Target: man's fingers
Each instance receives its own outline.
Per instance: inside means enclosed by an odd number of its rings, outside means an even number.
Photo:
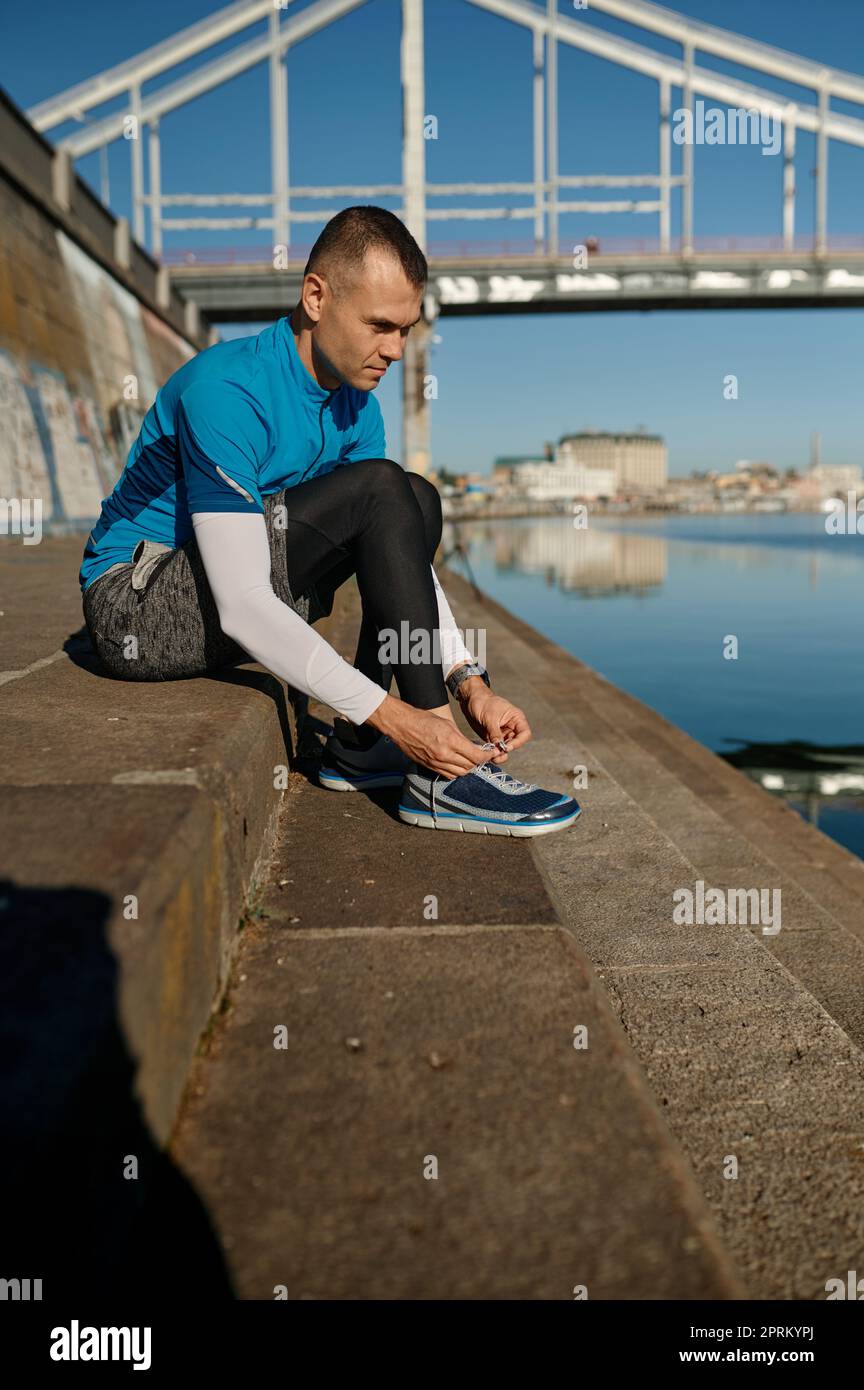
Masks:
[[[506,761],[510,749],[515,746],[514,737],[508,726],[508,719],[504,718],[499,728],[497,722],[484,730],[486,742],[494,744],[493,748],[484,747],[467,738],[455,727],[438,741],[437,756],[433,758],[427,755],[427,766],[431,767],[441,776],[453,779],[472,771],[475,766],[488,762],[499,763]]]
[[[440,765],[441,774],[452,779],[463,775],[472,771],[476,764],[472,762],[464,764],[444,763]]]
[[[456,734],[457,746],[451,746],[443,755],[446,766],[458,769],[450,775],[457,776],[469,772],[477,765],[488,760],[488,752],[465,737],[457,729]]]
[[[526,717],[522,711],[514,708],[501,722],[508,739],[508,743],[511,748],[520,747],[530,739],[531,733]]]

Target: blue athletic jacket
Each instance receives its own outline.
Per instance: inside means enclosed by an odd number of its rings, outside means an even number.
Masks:
[[[290,320],[286,315],[256,335],[214,345],[180,367],[159,390],[142,423],[122,473],[87,540],[79,576],[82,590],[114,564],[130,560],[137,543],[145,537],[175,548],[192,535],[191,513],[200,511],[263,512],[262,497],[355,460],[387,457],[381,407],[373,394],[343,384],[331,391],[320,386],[299,358]]]

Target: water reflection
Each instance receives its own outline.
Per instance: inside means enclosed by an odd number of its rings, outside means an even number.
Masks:
[[[591,518],[587,529],[576,529],[570,516],[447,523],[443,540],[446,562],[541,632],[718,753],[858,855],[864,858],[864,616],[860,600],[864,538],[828,538],[821,517],[669,518],[622,524]],[[732,633],[738,639],[738,658],[724,660],[724,641]],[[488,662],[494,675],[494,650],[488,650]]]
[[[864,745],[816,745],[794,740],[783,743],[747,743],[741,749],[720,755],[727,761],[772,794],[784,800],[818,828],[825,809],[830,810],[832,817],[843,812],[861,812],[864,808]]]
[[[471,551],[490,544],[495,566],[500,570],[542,576],[546,584],[566,593],[595,597],[627,593],[636,594],[661,586],[666,576],[667,543],[661,538],[622,534],[607,530],[573,528],[570,518],[532,518],[524,521],[448,524],[443,540],[445,554],[455,545],[457,535],[470,560]]]

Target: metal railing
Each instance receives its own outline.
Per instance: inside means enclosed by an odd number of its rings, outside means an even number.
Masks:
[[[559,251],[556,258],[545,243],[538,246],[531,240],[433,240],[427,246],[427,258],[433,260],[554,259],[569,261],[569,254]],[[690,250],[694,256],[780,254],[813,255],[817,249],[814,235],[797,235],[791,248],[781,236],[728,236],[694,237]],[[273,247],[268,243],[174,249],[162,252],[161,263],[170,267],[212,266],[216,267],[273,265]],[[630,256],[636,258],[663,255],[676,258],[684,254],[681,238],[672,239],[669,246],[663,247],[659,238],[586,237],[581,244],[587,244],[592,261]],[[823,249],[823,254],[864,253],[864,234],[831,236]],[[291,247],[286,263],[291,266],[304,266],[313,247],[310,243]]]
[[[131,154],[133,226],[137,240],[142,241],[149,210],[152,253],[162,257],[165,230],[268,230],[273,245],[289,247],[294,225],[328,220],[337,208],[297,208],[295,200],[328,197],[399,197],[399,213],[424,248],[427,221],[500,219],[533,221],[535,252],[558,255],[560,214],[655,213],[659,220],[659,250],[673,252],[672,193],[680,190],[680,247],[695,251],[693,142],[682,143],[681,174],[672,174],[672,88],[681,89],[683,111],[693,117],[697,92],[737,110],[774,120],[782,130],[782,246],[797,251],[795,165],[796,134],[800,129],[816,134],[815,243],[818,251],[827,251],[828,142],[835,139],[864,149],[864,121],[832,108],[832,99],[864,105],[864,78],[682,16],[645,0],[592,0],[586,12],[562,13],[557,0],[465,0],[524,29],[533,42],[533,134],[531,179],[522,183],[426,185],[423,125],[424,113],[423,0],[400,0],[403,30],[400,60],[405,134],[400,182],[333,188],[290,187],[286,59],[297,44],[365,4],[367,0],[319,0],[285,17],[293,0],[239,0],[141,54],[32,108],[29,115],[40,132],[73,118],[86,122],[87,113],[125,92],[126,106],[88,124],[59,142],[73,159],[127,136]],[[160,122],[170,113],[256,65],[267,63],[269,75],[272,188],[265,194],[165,194],[161,180]],[[658,97],[658,172],[646,175],[565,175],[558,168],[558,49],[562,43],[656,80]],[[697,53],[706,53],[810,91],[815,99],[793,98],[695,63]],[[266,19],[267,30],[145,94],[143,84]],[[590,11],[600,11],[681,46],[678,58],[596,27]],[[509,192],[529,195],[528,206],[430,207],[428,199],[459,192],[470,197]],[[567,187],[624,188],[655,187],[658,197],[587,202],[562,201]],[[183,204],[210,207],[262,205],[263,216],[165,218],[164,208]],[[149,130],[149,192],[144,187],[143,136]],[[109,197],[106,169],[103,200]]]

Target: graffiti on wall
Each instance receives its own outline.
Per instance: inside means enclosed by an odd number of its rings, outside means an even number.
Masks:
[[[194,353],[194,349],[97,264],[58,228],[56,234],[68,310],[76,324],[76,361],[65,370],[32,359],[25,344],[12,341],[11,348],[0,348],[0,498],[40,498],[45,524],[92,524],[121,472],[143,418],[161,382]]]
[[[43,519],[47,522],[86,522],[98,516],[102,500],[112,489],[120,470],[115,441],[105,429],[100,409],[94,400],[72,393],[63,375],[55,369],[20,362],[11,354],[0,349],[0,497],[18,497],[41,498]]]

